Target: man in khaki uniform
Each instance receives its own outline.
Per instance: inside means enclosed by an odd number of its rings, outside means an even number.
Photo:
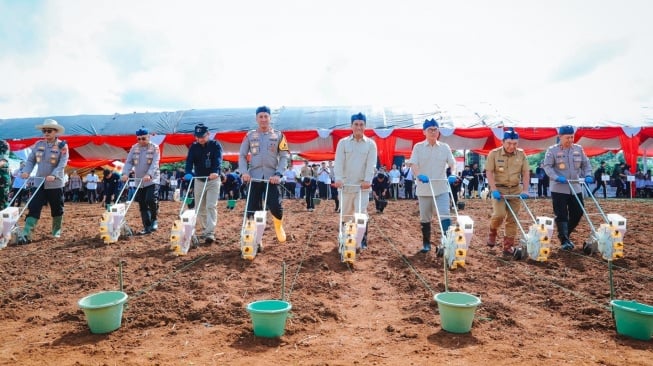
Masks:
[[[495,247],[498,229],[506,220],[503,247],[503,255],[515,255],[516,251],[514,245],[517,232],[517,223],[513,215],[509,214],[504,195],[518,195],[524,199],[528,198],[529,176],[529,166],[523,149],[517,148],[519,136],[513,129],[504,131],[503,146],[492,150],[488,156],[486,166],[486,173],[492,197],[493,213],[490,222],[490,227],[487,244],[490,248]],[[506,198],[516,215],[521,207],[521,201],[516,198]]]

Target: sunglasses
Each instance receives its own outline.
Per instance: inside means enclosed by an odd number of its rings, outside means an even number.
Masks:
[[[139,136],[141,137],[137,137],[137,140],[141,141],[145,141],[147,140],[147,136]]]
[[[57,131],[54,129],[42,129],[42,132],[45,133],[51,133]]]

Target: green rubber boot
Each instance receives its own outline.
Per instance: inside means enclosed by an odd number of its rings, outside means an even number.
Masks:
[[[31,242],[31,234],[38,222],[38,219],[31,217],[27,217],[25,223],[25,225],[21,234],[19,234],[18,240],[18,244],[27,244]]]
[[[59,238],[61,237],[61,233],[63,216],[57,216],[52,218],[52,234],[54,238]]]

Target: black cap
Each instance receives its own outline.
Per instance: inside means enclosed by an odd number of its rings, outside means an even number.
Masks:
[[[196,125],[194,131],[194,136],[197,137],[204,137],[208,132],[208,127],[206,126],[202,123]]]

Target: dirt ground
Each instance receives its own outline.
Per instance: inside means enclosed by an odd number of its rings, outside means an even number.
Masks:
[[[63,237],[55,240],[48,235],[50,221],[49,212],[45,212],[33,238],[37,241],[25,246],[10,246],[0,251],[0,364],[43,365],[420,365],[444,363],[450,365],[520,364],[537,365],[652,365],[653,343],[617,335],[609,307],[610,293],[607,262],[598,256],[584,256],[578,247],[572,252],[559,252],[557,239],[548,262],[512,261],[484,246],[491,209],[490,202],[471,199],[460,213],[474,218],[474,235],[465,266],[448,272],[448,290],[471,293],[482,299],[469,334],[453,334],[443,330],[434,295],[446,289],[441,258],[417,253],[421,243],[416,201],[391,201],[384,214],[376,214],[370,202],[369,246],[352,269],[340,262],[336,246],[338,218],[332,201],[324,201],[309,213],[301,200],[285,200],[285,226],[289,238],[286,244],[277,244],[270,216],[264,237],[265,251],[249,262],[240,258],[239,239],[244,201],[239,201],[235,211],[225,210],[226,202],[220,202],[217,243],[192,249],[186,256],[175,256],[169,249],[170,228],[180,209],[179,202],[161,202],[160,230],[151,235],[122,238],[115,244],[104,244],[98,237],[101,206],[82,203],[67,204]],[[650,241],[653,200],[600,200],[605,211],[619,213],[628,218],[628,231],[625,237],[625,258],[614,262],[615,297],[653,304],[653,248]],[[121,328],[109,334],[91,335],[83,312],[76,303],[80,298],[99,291],[120,289],[120,262],[124,289],[129,296]],[[282,294],[293,305],[284,336],[277,339],[255,338],[246,305],[252,301],[281,298]],[[552,216],[550,200],[530,200],[529,206],[537,216]],[[128,212],[129,224],[137,232],[141,227],[136,204]],[[571,238],[579,244],[590,234],[585,220]],[[525,225],[530,219],[521,212]]]

